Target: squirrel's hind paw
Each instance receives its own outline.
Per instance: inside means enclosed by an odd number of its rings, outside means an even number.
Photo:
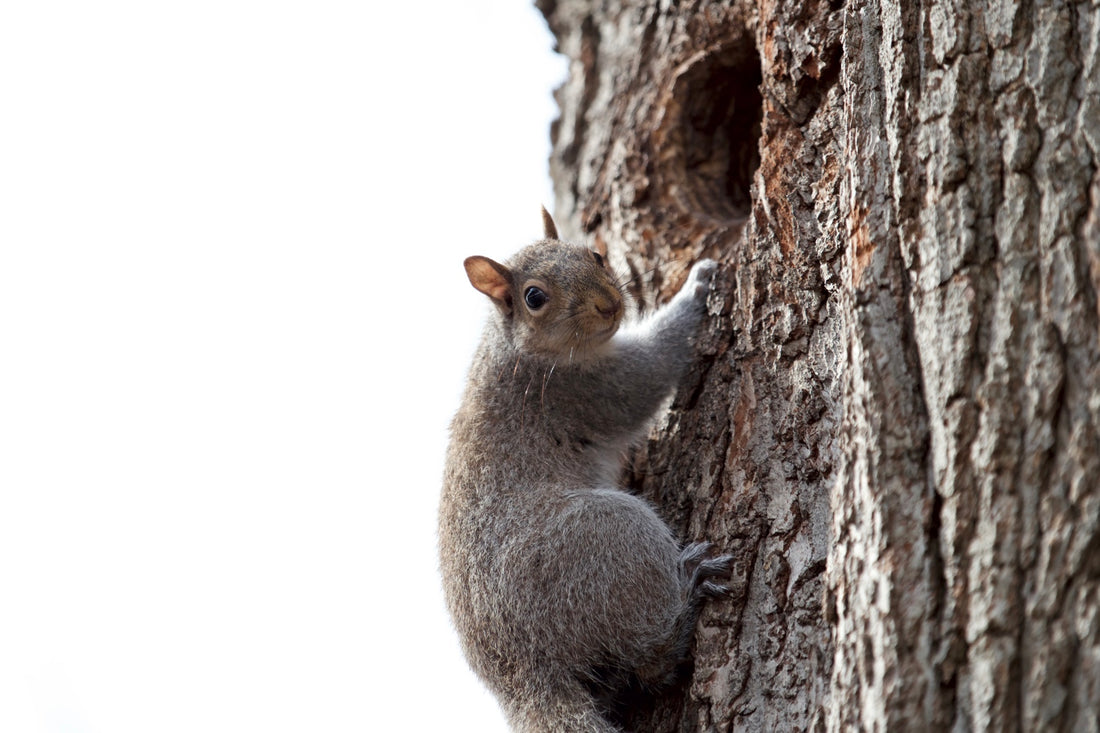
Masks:
[[[710,578],[728,578],[732,570],[732,563],[733,559],[732,555],[725,554],[715,557],[703,559],[696,568],[693,578],[697,585],[708,583]]]
[[[712,546],[709,542],[691,543],[683,549],[679,558],[681,569],[685,577],[690,578],[689,583],[692,590],[702,596],[712,597],[723,595],[728,592],[725,586],[710,581],[714,578],[728,578],[732,569],[733,556],[727,554],[714,557],[706,557]]]
[[[723,597],[727,596],[730,592],[727,586],[707,580],[701,583],[696,589],[697,596],[711,599]]]
[[[682,568],[686,569],[705,557],[712,546],[712,544],[706,541],[691,543],[684,547],[679,556],[679,562]]]

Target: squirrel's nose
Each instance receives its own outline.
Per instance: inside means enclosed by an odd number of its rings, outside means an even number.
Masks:
[[[610,319],[617,315],[621,308],[621,301],[617,300],[602,301],[596,301],[595,306],[596,310],[605,318]]]

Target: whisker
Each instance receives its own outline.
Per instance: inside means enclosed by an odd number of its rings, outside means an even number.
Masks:
[[[534,377],[532,377],[524,391],[523,398],[521,404],[521,431],[525,425],[525,408],[526,402],[531,385],[533,382]]]
[[[540,404],[545,410],[545,393],[548,382],[553,373],[556,366],[556,360],[551,366],[548,372],[544,376],[540,398]]]
[[[650,269],[638,272],[632,272],[628,274],[616,283],[621,287],[625,287],[633,283],[636,279],[646,277],[658,271],[661,268],[655,266]]]

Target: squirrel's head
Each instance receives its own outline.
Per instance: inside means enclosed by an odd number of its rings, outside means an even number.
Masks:
[[[608,341],[621,324],[624,310],[624,295],[604,257],[593,250],[559,241],[552,218],[543,209],[545,238],[523,249],[502,265],[484,256],[468,257],[464,264],[471,284],[491,299],[503,319],[515,346],[522,351],[554,360],[580,360]]]

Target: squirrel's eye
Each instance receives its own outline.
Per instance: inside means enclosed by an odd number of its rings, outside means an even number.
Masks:
[[[526,289],[524,295],[524,299],[527,306],[533,310],[538,310],[550,299],[542,290],[537,287],[531,286]]]
[[[596,262],[600,267],[604,267],[604,259],[602,255],[597,252],[593,251],[592,250],[592,254]]]

